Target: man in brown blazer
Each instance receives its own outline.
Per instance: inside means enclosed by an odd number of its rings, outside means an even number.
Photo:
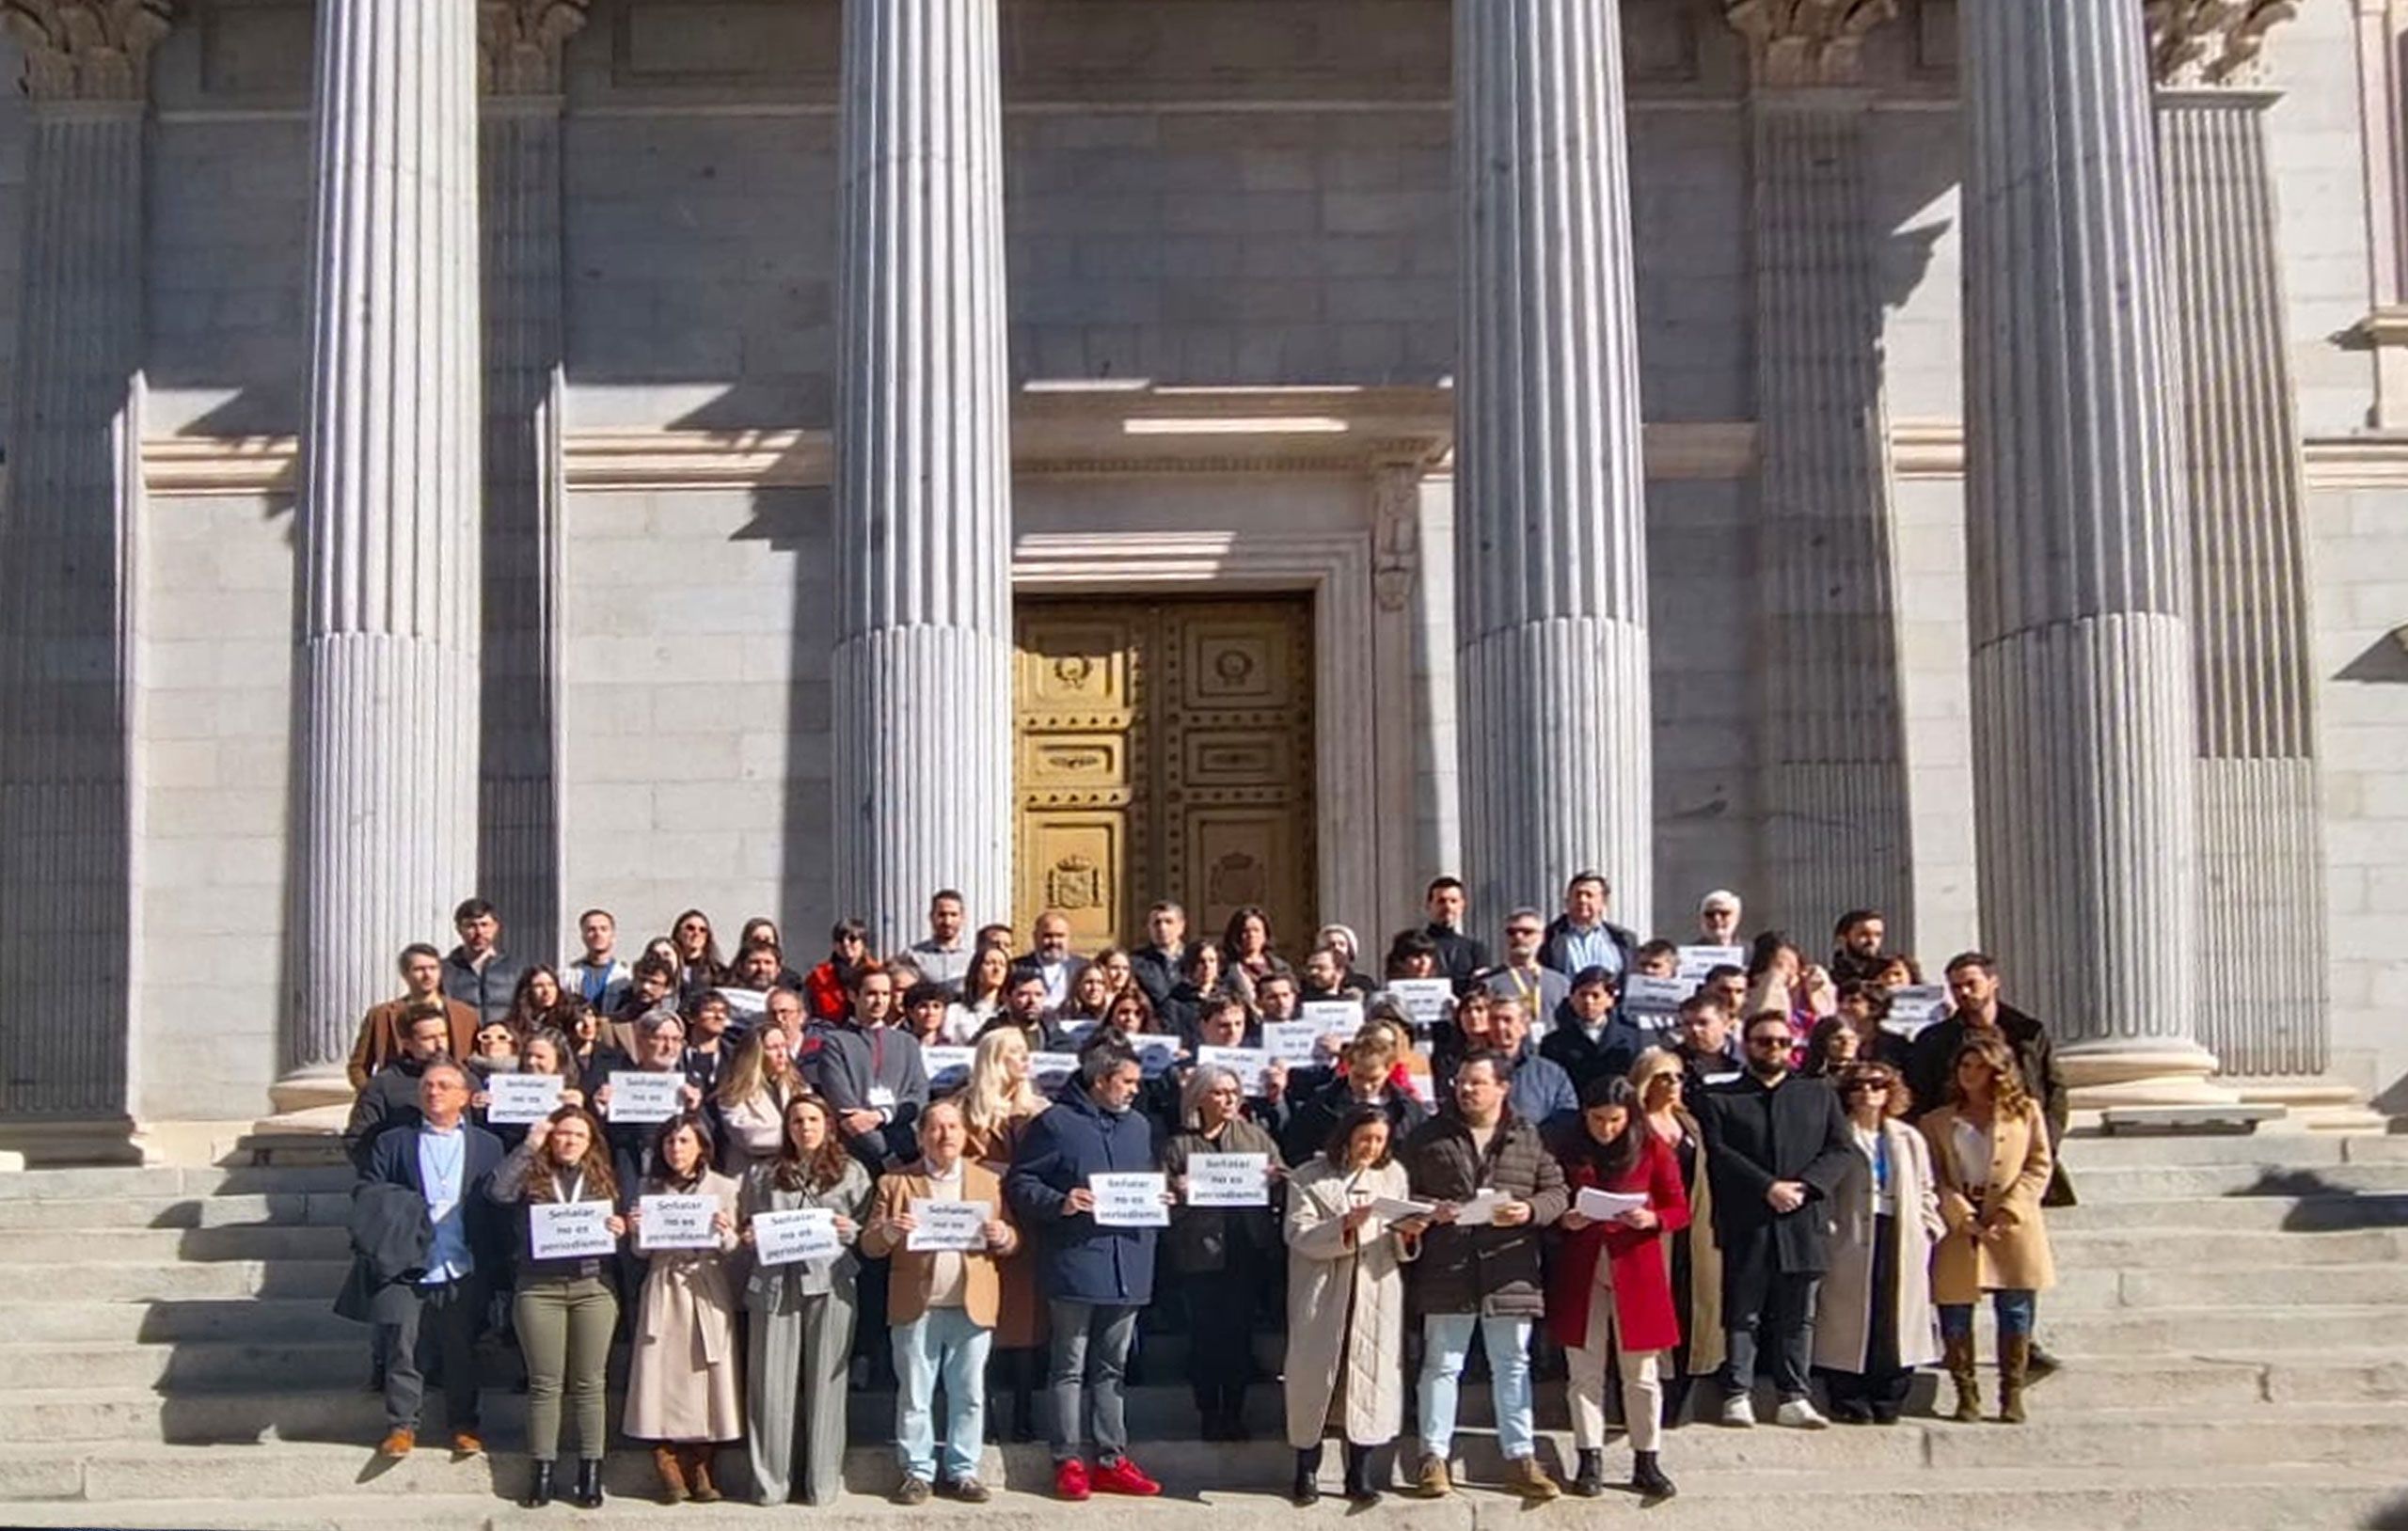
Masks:
[[[441,1004],[450,1026],[449,1056],[462,1062],[473,1055],[478,1011],[442,993],[443,955],[432,944],[415,943],[402,950],[397,965],[406,991],[403,997],[377,1004],[366,1012],[347,1065],[347,1076],[355,1092],[364,1088],[371,1077],[405,1053],[403,1021],[429,1004]]]
[[[957,1100],[933,1101],[921,1113],[918,1136],[923,1158],[912,1169],[883,1175],[860,1246],[863,1255],[893,1260],[888,1299],[897,1388],[896,1438],[904,1476],[895,1499],[903,1505],[924,1505],[934,1489],[965,1503],[984,1503],[990,1496],[975,1476],[984,1440],[985,1367],[1001,1299],[996,1257],[1012,1254],[1020,1241],[996,1175],[966,1157],[967,1122]],[[985,1204],[977,1250],[912,1250],[911,1238],[930,1201]],[[948,1402],[944,1476],[938,1476],[932,1416],[933,1394],[941,1378]]]

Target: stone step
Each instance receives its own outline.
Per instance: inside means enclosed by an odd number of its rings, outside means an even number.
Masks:
[[[199,1341],[269,1343],[348,1339],[366,1348],[367,1328],[336,1317],[325,1298],[277,1298],[255,1299],[197,1299],[163,1302],[82,1300],[13,1302],[4,1319],[10,1339],[28,1342],[143,1342],[168,1344]]]
[[[2085,1204],[2105,1205],[2128,1201],[2232,1196],[2306,1196],[2339,1192],[2395,1195],[2408,1192],[2408,1160],[2300,1167],[2246,1163],[2175,1165],[2135,1164],[2073,1171],[2072,1179],[2078,1197]]]
[[[0,1263],[0,1292],[11,1293],[11,1317],[56,1302],[79,1306],[90,1302],[147,1302],[247,1297],[334,1299],[350,1269],[349,1258],[270,1260],[237,1259],[163,1263],[98,1261],[77,1249],[76,1258],[56,1263]]]
[[[2243,1135],[2182,1134],[2102,1136],[2083,1134],[2067,1138],[2060,1150],[2074,1174],[2096,1168],[2227,1164],[2240,1163],[2296,1167],[2408,1162],[2408,1135],[2272,1130]]]
[[[162,1268],[183,1262],[204,1263],[233,1260],[270,1262],[348,1261],[351,1242],[346,1227],[302,1223],[250,1223],[179,1229],[86,1229],[46,1240],[12,1240],[8,1259],[22,1265],[133,1264]]]
[[[166,1166],[43,1169],[0,1174],[0,1200],[86,1200],[97,1198],[154,1198],[255,1193],[348,1192],[357,1177],[346,1163],[295,1167],[250,1166]]]
[[[2044,1295],[2039,1307],[2039,1335],[2051,1350],[2070,1357],[2134,1358],[2194,1355],[2221,1351],[2238,1354],[2349,1349],[2394,1342],[2400,1334],[2399,1307],[2334,1305],[2272,1309],[2258,1304],[2058,1312]],[[1978,1310],[1977,1326],[1987,1352],[1989,1318],[1988,1308]]]
[[[344,1332],[313,1342],[215,1341],[161,1344],[128,1342],[0,1343],[0,1398],[19,1391],[44,1392],[66,1380],[86,1388],[148,1388],[169,1393],[236,1390],[248,1388],[340,1387],[363,1381],[369,1373],[367,1330],[343,1323]]]
[[[2121,1270],[2111,1267],[2077,1266],[2061,1253],[2058,1285],[2041,1297],[2043,1311],[2051,1314],[2242,1303],[2292,1306],[2361,1305],[2408,1302],[2408,1264],[2300,1265],[2259,1269]]]
[[[2408,1227],[2318,1232],[2163,1230],[2144,1233],[2095,1227],[2059,1228],[2052,1213],[2050,1235],[2061,1270],[2266,1270],[2368,1263],[2408,1257]]]
[[[2408,1227],[2408,1194],[2332,1192],[2324,1194],[2206,1197],[2181,1196],[2090,1204],[2047,1210],[2046,1217],[2051,1231],[2092,1231],[2131,1232],[2164,1229],[2198,1231],[2321,1232]]]

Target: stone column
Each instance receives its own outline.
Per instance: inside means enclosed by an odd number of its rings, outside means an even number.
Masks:
[[[2264,28],[2289,10],[2280,0],[2252,6],[2152,9],[2160,175],[2178,395],[2187,425],[2180,462],[2191,506],[2191,600],[2195,642],[2201,1001],[2199,1036],[2228,1074],[2309,1081],[2328,1065],[2322,870],[2303,471],[2283,314],[2273,182],[2266,150],[2265,113],[2279,95],[2242,85]]]
[[[836,644],[832,667],[834,909],[867,920],[876,950],[894,951],[920,933],[928,894],[948,885],[964,892],[974,923],[1010,918],[1012,805],[1010,498],[999,54],[996,0],[848,0],[843,47],[842,212],[835,524]]]
[[[41,1124],[17,1146],[82,1158],[127,1158],[131,1125],[130,1036],[139,990],[134,717],[145,312],[143,137],[150,55],[170,26],[166,0],[0,0],[0,18],[23,51],[30,124],[0,566],[0,969],[8,975],[14,1023],[0,1028],[0,1121]]]
[[[394,955],[410,940],[446,940],[451,906],[474,891],[477,840],[481,443],[477,195],[476,0],[320,0],[317,13],[310,374],[300,503],[297,797],[292,930],[293,987],[285,1041],[286,1109],[311,1100],[310,1082],[334,1081],[363,1008],[391,991]]]
[[[1869,93],[1859,88],[1862,35],[1896,13],[1893,0],[1734,0],[1727,18],[1750,42],[1757,416],[1761,423],[1760,684],[1768,887],[1750,897],[1768,923],[1810,941],[1822,938],[1844,910],[1863,906],[1883,910],[1900,949],[1912,947],[1911,852],[1899,658],[1899,608],[1877,245],[1865,193]]]
[[[1961,13],[1968,165],[1965,184],[1968,547],[1974,769],[1982,919],[2013,1002],[2039,1016],[2060,1039],[2068,1077],[2094,1102],[2197,1097],[2215,1061],[2196,1045],[2196,820],[2187,520],[2176,482],[2171,371],[2166,365],[2150,86],[2140,10],[2128,0],[1973,0]]]
[[[483,94],[481,134],[480,215],[483,247],[484,438],[483,678],[478,887],[503,911],[513,949],[543,962],[563,947],[562,803],[564,487],[562,438],[563,328],[561,51],[586,18],[585,0],[509,0],[480,7],[480,40]]]
[[[1645,524],[1620,22],[1616,0],[1456,0],[1455,122],[1460,224],[1456,607],[1461,696],[1465,866],[1474,907],[1497,914],[1521,903],[1551,908],[1573,873],[1593,867],[1613,884],[1612,918],[1638,930],[1650,927],[1653,875],[1652,750]]]

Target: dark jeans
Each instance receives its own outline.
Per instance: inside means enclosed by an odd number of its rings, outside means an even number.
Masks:
[[[1220,1413],[1238,1413],[1253,1374],[1253,1318],[1259,1289],[1255,1268],[1234,1264],[1229,1271],[1181,1277],[1190,1321],[1188,1374],[1198,1412],[1210,1419]]]
[[[411,1288],[398,1321],[378,1326],[378,1336],[388,1356],[384,1392],[388,1428],[417,1430],[420,1421],[426,1383],[426,1354],[432,1349],[439,1366],[449,1429],[473,1429],[479,1425],[479,1391],[473,1347],[485,1302],[484,1284],[474,1274],[457,1281]]]
[[[1050,1300],[1051,1350],[1049,1387],[1053,1404],[1051,1452],[1056,1463],[1079,1457],[1083,1420],[1094,1439],[1099,1462],[1108,1465],[1123,1458],[1127,1445],[1123,1380],[1140,1310],[1135,1306]]]
[[[1757,1367],[1760,1332],[1765,1348],[1771,1351],[1777,1390],[1783,1402],[1809,1397],[1809,1371],[1813,1342],[1813,1313],[1821,1274],[1799,1274],[1773,1271],[1762,1273],[1753,1282],[1726,1282],[1725,1324],[1727,1354],[1719,1380],[1725,1398],[1741,1397],[1751,1390]],[[1746,1300],[1752,1295],[1760,1299],[1751,1305]]]

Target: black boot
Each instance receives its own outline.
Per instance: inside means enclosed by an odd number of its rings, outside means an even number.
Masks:
[[[1371,1480],[1372,1447],[1350,1443],[1344,1445],[1345,1483],[1345,1497],[1353,1504],[1366,1506],[1375,1504],[1380,1500],[1380,1492]]]
[[[1247,1442],[1252,1438],[1244,1421],[1245,1383],[1225,1383],[1222,1392],[1222,1410],[1225,1440],[1236,1443]]]
[[[531,1465],[531,1476],[529,1491],[520,1502],[523,1507],[531,1509],[544,1507],[552,1503],[555,1495],[555,1463],[549,1460],[535,1460]]]
[[[1643,1503],[1654,1504],[1674,1497],[1677,1492],[1675,1485],[1662,1471],[1656,1451],[1636,1452],[1631,1488],[1642,1496]]]
[[[571,1503],[579,1508],[592,1509],[600,1507],[603,1500],[603,1460],[587,1458],[579,1460]]]
[[[1291,1494],[1291,1503],[1301,1507],[1316,1505],[1321,1497],[1316,1476],[1323,1461],[1323,1448],[1319,1443],[1309,1447],[1298,1449],[1295,1453],[1295,1475]]]
[[[1604,1491],[1603,1449],[1581,1448],[1577,1451],[1576,1473],[1569,1487],[1574,1494],[1583,1497],[1599,1497]]]

